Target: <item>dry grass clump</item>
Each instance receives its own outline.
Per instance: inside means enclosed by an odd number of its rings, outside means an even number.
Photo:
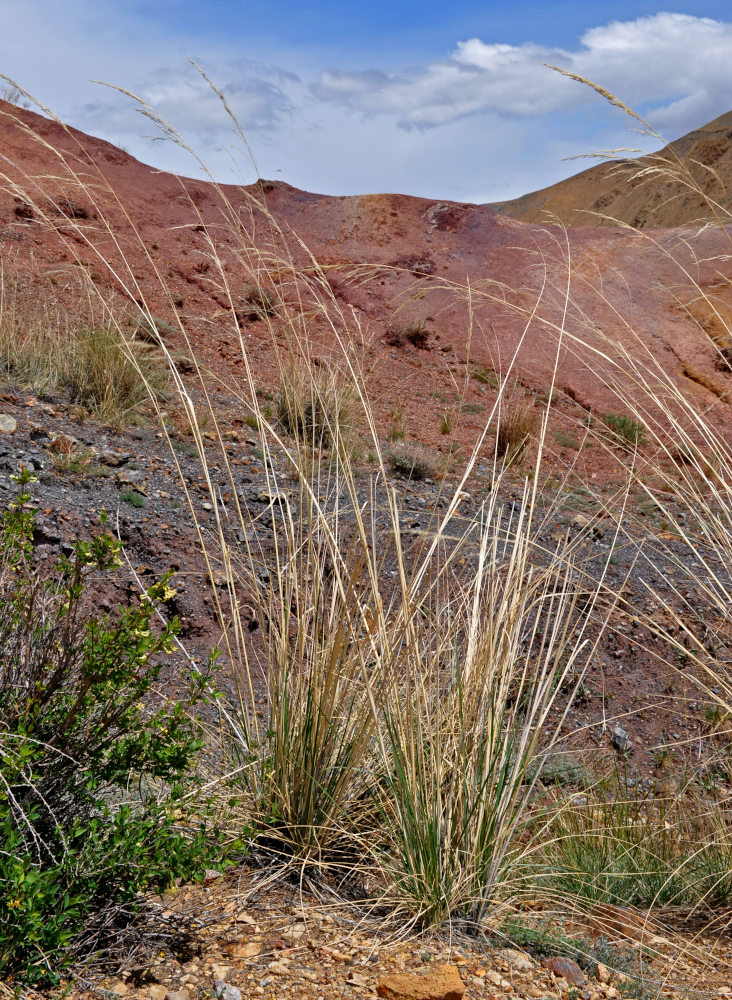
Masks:
[[[628,906],[643,909],[666,906],[727,905],[732,897],[732,838],[721,802],[703,802],[688,780],[680,782],[663,797],[626,787],[623,773],[617,772],[587,790],[580,802],[568,802],[553,818],[535,855],[527,860],[539,885],[563,898],[590,905]]]
[[[269,289],[261,285],[251,285],[245,287],[242,294],[242,301],[243,305],[241,311],[243,318],[254,321],[275,315],[277,300],[275,294]]]
[[[138,420],[142,409],[151,398],[163,398],[170,380],[167,361],[152,345],[124,335],[121,327],[108,323],[90,324],[69,316],[60,306],[33,300],[18,282],[6,278],[0,285],[0,364],[5,375],[12,383],[41,395],[62,395],[87,414],[112,425],[123,425]]]
[[[507,405],[499,414],[496,438],[496,453],[499,459],[503,459],[510,466],[521,458],[531,441],[535,433],[537,424],[537,415],[533,404],[528,402],[520,402]]]
[[[163,398],[169,379],[168,367],[160,355],[148,345],[122,339],[119,329],[107,326],[79,330],[71,346],[62,375],[61,384],[70,395],[71,401],[99,420],[112,424],[126,424],[139,418],[141,407],[153,397]]]
[[[385,338],[386,343],[390,346],[401,347],[405,344],[410,344],[418,349],[426,349],[429,342],[429,332],[426,319],[412,321],[402,325],[395,323],[390,324],[387,328]]]
[[[311,371],[304,361],[291,364],[282,377],[279,394],[276,400],[276,415],[283,429],[300,444],[311,449],[326,448],[348,449],[352,446],[357,425],[358,403],[355,391],[347,382],[344,375],[335,370]]]

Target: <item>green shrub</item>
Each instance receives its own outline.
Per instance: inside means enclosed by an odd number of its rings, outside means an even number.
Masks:
[[[41,573],[34,563],[34,516],[27,488],[33,477],[21,470],[19,494],[0,519],[0,979],[48,985],[84,948],[84,938],[124,909],[134,912],[139,892],[167,887],[174,878],[197,875],[217,848],[218,832],[208,821],[206,804],[192,797],[181,810],[183,797],[197,788],[195,768],[202,742],[191,712],[204,696],[205,674],[192,675],[188,694],[172,704],[147,698],[167,655],[172,652],[177,621],[156,628],[156,609],[174,594],[165,579],[153,585],[135,602],[111,614],[94,613],[87,593],[92,579],[121,565],[119,541],[107,533],[74,544],[72,553]]]

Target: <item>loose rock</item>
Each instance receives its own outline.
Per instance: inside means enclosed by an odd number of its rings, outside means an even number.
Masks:
[[[227,984],[223,979],[217,979],[214,983],[214,995],[220,1000],[242,1000],[242,995],[240,990],[234,986]]]
[[[569,985],[582,986],[587,984],[587,978],[577,963],[568,958],[556,956],[542,960],[542,966],[552,972],[559,978],[564,978]]]
[[[377,995],[392,1000],[463,1000],[465,988],[456,965],[442,965],[425,975],[407,974],[396,974],[385,977],[377,985]]]
[[[611,744],[616,751],[623,754],[628,752],[632,747],[632,742],[627,732],[621,726],[615,726],[612,731],[610,740]]]
[[[515,949],[508,948],[497,951],[496,956],[506,961],[511,968],[520,971],[530,971],[536,967],[536,962],[524,953]]]

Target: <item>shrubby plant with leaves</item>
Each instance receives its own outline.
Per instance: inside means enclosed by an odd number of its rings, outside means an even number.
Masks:
[[[220,837],[196,791],[196,765],[202,742],[193,711],[206,696],[206,674],[192,675],[186,699],[153,701],[152,687],[159,676],[165,655],[171,654],[178,621],[156,627],[156,609],[174,594],[163,577],[136,600],[111,615],[91,611],[88,588],[92,578],[119,568],[121,543],[105,530],[89,541],[77,541],[70,553],[44,572],[34,559],[34,513],[28,488],[33,478],[21,469],[18,496],[0,518],[0,977],[12,975],[25,982],[52,982],[81,949],[95,918],[109,920],[118,906],[133,904],[141,891],[168,886],[176,877],[190,877],[202,871],[218,850]]]

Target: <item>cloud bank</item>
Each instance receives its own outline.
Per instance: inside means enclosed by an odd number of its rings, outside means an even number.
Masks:
[[[614,22],[585,32],[576,51],[544,47],[528,42],[522,45],[490,44],[474,38],[459,43],[447,59],[395,73],[369,71],[353,72],[334,70],[323,72],[312,88],[315,99],[331,102],[363,114],[393,116],[399,128],[436,128],[469,115],[493,112],[507,117],[534,118],[556,112],[567,112],[592,101],[595,95],[574,81],[547,71],[545,64],[555,65],[599,84],[633,106],[654,106],[654,124],[660,128],[699,124],[718,113],[719,95],[726,92],[732,102],[732,24],[683,14],[661,13],[627,22]]]

